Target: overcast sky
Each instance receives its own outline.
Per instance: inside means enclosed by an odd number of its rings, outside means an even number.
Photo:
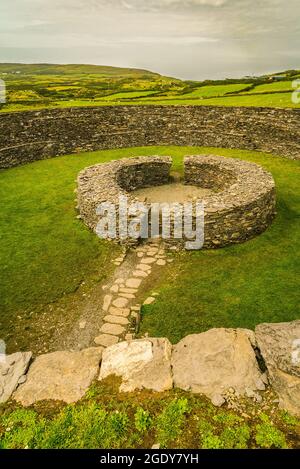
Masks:
[[[276,71],[288,68],[300,68],[300,0],[0,0],[0,62],[9,62],[92,63],[96,64],[143,68],[186,79],[222,78]]]

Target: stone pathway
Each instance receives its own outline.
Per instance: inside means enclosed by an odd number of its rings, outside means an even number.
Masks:
[[[141,304],[136,302],[137,297],[142,289],[147,278],[150,277],[154,266],[164,266],[173,259],[167,260],[165,250],[162,244],[158,241],[153,241],[136,248],[136,262],[126,274],[121,277],[115,279],[112,285],[101,287],[107,292],[103,300],[102,311],[106,313],[103,319],[103,324],[100,329],[100,334],[96,336],[94,340],[95,344],[103,347],[107,347],[120,341],[126,339],[132,339],[140,316]],[[121,266],[126,257],[126,253],[122,257],[118,257],[114,262],[117,266]],[[156,297],[153,295],[145,300],[142,304],[150,304],[154,302]]]
[[[152,290],[162,274],[162,269],[174,259],[166,254],[164,243],[160,240],[148,240],[144,244],[124,251],[122,255],[113,260],[116,268],[112,275],[105,281],[105,285],[98,283],[89,291],[81,297],[81,301],[75,304],[76,318],[70,325],[62,323],[61,327],[57,328],[53,341],[45,352],[61,350],[78,351],[95,346],[107,347],[125,339],[129,340],[138,332],[141,314],[141,308],[143,304],[149,305],[153,303],[158,295]]]

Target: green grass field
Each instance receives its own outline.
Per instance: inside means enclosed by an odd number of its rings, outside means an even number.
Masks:
[[[175,169],[181,170],[183,155],[211,152],[221,155],[240,158],[259,163],[272,172],[276,181],[278,201],[278,214],[273,224],[264,234],[244,244],[215,251],[205,251],[178,255],[166,278],[155,287],[161,294],[156,304],[145,309],[141,332],[149,331],[152,336],[167,336],[174,342],[189,333],[203,331],[212,327],[253,327],[259,323],[267,321],[288,321],[299,317],[297,274],[299,267],[299,162],[285,159],[257,152],[218,149],[169,147],[147,147],[89,153],[59,157],[1,171],[0,178],[2,209],[0,217],[1,231],[0,245],[1,267],[0,291],[1,305],[1,329],[5,335],[18,316],[56,300],[65,294],[75,291],[83,280],[100,279],[106,276],[108,262],[118,249],[115,245],[101,241],[76,218],[74,195],[75,181],[78,172],[86,166],[118,158],[139,155],[172,155]]]
[[[300,103],[292,103],[292,81],[298,77],[299,73],[295,71],[286,72],[282,80],[277,82],[273,76],[265,76],[253,78],[217,81],[212,80],[203,82],[184,81],[144,70],[88,65],[46,65],[0,64],[0,78],[5,81],[7,92],[7,103],[0,105],[0,112],[8,112],[48,108],[59,108],[85,106],[97,106],[121,104],[125,105],[152,104],[167,105],[196,105],[286,107],[300,107]]]

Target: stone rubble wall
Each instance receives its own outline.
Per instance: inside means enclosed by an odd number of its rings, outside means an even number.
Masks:
[[[300,109],[284,109],[233,107],[187,106],[109,106],[107,107],[58,109],[8,113],[0,113],[0,168],[7,168],[60,155],[98,150],[142,146],[172,145],[187,146],[201,146],[233,148],[270,152],[287,158],[300,159]]]
[[[27,407],[38,401],[49,400],[60,400],[68,403],[75,402],[82,398],[94,380],[102,380],[111,375],[121,377],[120,392],[132,392],[144,389],[161,392],[176,388],[207,396],[217,406],[232,402],[232,398],[248,397],[259,403],[263,401],[265,389],[269,386],[278,394],[279,406],[300,417],[300,351],[295,346],[300,337],[300,319],[289,323],[263,324],[257,326],[255,332],[245,329],[212,329],[203,333],[189,335],[173,347],[167,338],[147,338],[119,342],[106,348],[96,347],[76,352],[63,351],[41,355],[30,362],[31,353],[19,353],[7,356],[5,363],[0,362],[0,402],[7,402],[11,397]]]
[[[241,160],[210,155],[186,156],[184,160],[185,174],[185,184],[191,184],[216,190],[212,194],[204,198],[204,248],[211,248],[223,247],[230,244],[243,242],[263,232],[270,224],[274,218],[276,201],[275,192],[275,185],[272,175],[256,164]],[[134,189],[155,185],[160,185],[168,183],[172,159],[167,156],[161,157],[146,157],[127,158],[89,167],[80,172],[78,179],[77,199],[80,216],[88,227],[95,231],[100,216],[96,214],[96,210],[100,203],[106,202],[113,203],[119,214],[119,196],[124,195],[128,197],[128,204],[136,201],[134,194]],[[181,239],[174,238],[174,216],[171,220],[171,238],[166,243],[183,248],[188,240],[185,236]],[[160,234],[162,231],[162,218],[160,218]],[[150,213],[151,204],[145,203]],[[120,241],[118,230],[116,241]],[[126,243],[132,240],[122,240]],[[194,215],[194,227],[196,221]]]

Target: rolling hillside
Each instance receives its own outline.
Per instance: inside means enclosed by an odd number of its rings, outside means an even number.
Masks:
[[[300,76],[300,72],[296,70],[287,71],[271,75],[214,81],[208,80],[201,82],[187,81],[165,76],[146,70],[93,65],[15,64],[0,64],[0,78],[5,81],[7,92],[7,103],[0,105],[0,112],[4,112],[57,107],[118,105],[144,104],[181,105],[259,106],[276,107],[300,107],[300,105],[292,101],[293,84]]]

